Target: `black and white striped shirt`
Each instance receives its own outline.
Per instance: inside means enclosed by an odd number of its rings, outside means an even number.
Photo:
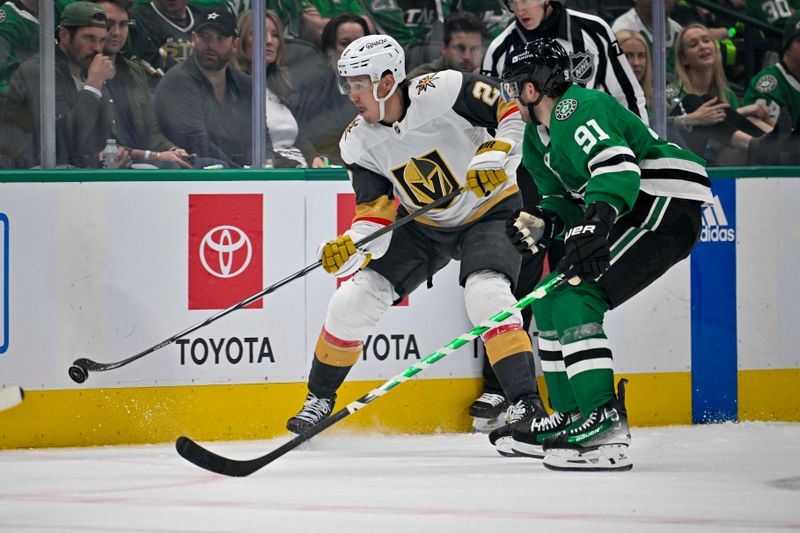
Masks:
[[[571,56],[573,81],[584,87],[601,90],[611,95],[623,105],[638,115],[647,123],[648,117],[644,94],[627,60],[624,56],[609,25],[599,17],[562,7],[558,2],[550,2],[552,13],[534,30],[526,30],[515,20],[490,44],[484,57],[482,71],[485,75],[497,78],[501,77],[508,55],[514,50],[537,38],[544,37],[556,38]]]

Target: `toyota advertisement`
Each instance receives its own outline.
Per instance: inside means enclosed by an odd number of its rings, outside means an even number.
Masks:
[[[304,382],[337,280],[318,267],[247,306],[199,328],[122,368],[92,373],[83,385],[74,384],[65,372],[77,357],[104,363],[123,360],[191,328],[256,293],[315,264],[318,246],[344,230],[353,214],[352,190],[347,180],[293,180],[6,183],[0,203],[0,372],[7,383],[26,383],[42,389],[104,388],[218,384]],[[736,180],[736,196],[716,187],[719,202],[703,211],[705,238],[698,246],[713,254],[735,246],[735,269],[726,279],[735,286],[736,305],[729,309],[745,319],[735,322],[750,333],[739,336],[738,360],[755,369],[766,357],[753,343],[755,329],[772,328],[776,354],[786,353],[780,346],[797,344],[797,329],[783,323],[793,317],[789,304],[766,308],[762,302],[797,293],[780,272],[790,272],[797,259],[797,247],[777,244],[796,240],[797,221],[788,217],[800,196],[800,187],[790,187],[791,180]],[[688,372],[692,367],[692,306],[700,305],[688,261],[677,266],[648,290],[610,315],[606,327],[614,340],[615,364],[620,373],[654,372]],[[463,290],[457,282],[458,265],[455,261],[434,276],[431,290],[422,285],[402,305],[392,306],[364,341],[364,351],[349,380],[388,380],[471,328],[464,309]],[[470,345],[452,353],[419,375],[419,379],[479,377],[481,362]],[[775,359],[770,366],[785,369],[787,361]],[[716,258],[704,267],[705,272],[718,267]]]

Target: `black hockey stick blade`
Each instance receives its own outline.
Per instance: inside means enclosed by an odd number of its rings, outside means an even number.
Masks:
[[[179,455],[188,461],[203,469],[223,475],[234,477],[245,477],[264,467],[313,437],[322,431],[346,417],[351,413],[346,407],[333,415],[303,432],[267,454],[250,460],[240,460],[223,457],[203,447],[188,437],[182,436],[176,440],[176,449]]]

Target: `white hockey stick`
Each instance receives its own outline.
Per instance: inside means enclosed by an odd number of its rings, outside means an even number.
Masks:
[[[0,389],[0,411],[13,407],[21,403],[24,397],[24,392],[22,388],[18,386],[6,386],[1,388]]]

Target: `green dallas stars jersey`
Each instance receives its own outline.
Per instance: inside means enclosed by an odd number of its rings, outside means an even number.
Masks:
[[[39,27],[38,18],[19,1],[8,1],[0,7],[0,94],[8,93],[8,83],[12,73],[24,60],[38,52]]]
[[[785,26],[786,21],[792,14],[794,10],[800,8],[800,0],[747,0],[746,5],[746,14],[781,29]]]
[[[786,64],[782,61],[763,70],[752,78],[745,93],[743,103],[748,105],[762,100],[769,109],[770,118],[777,118],[783,108],[787,109],[794,122],[800,115],[800,81],[791,74]]]
[[[539,206],[559,214],[568,229],[582,216],[582,207],[598,200],[614,206],[621,217],[629,212],[640,190],[649,194],[710,202],[712,198],[704,161],[692,153],[662,139],[635,115],[606,93],[572,85],[553,108],[549,131],[542,125],[528,124],[525,131],[523,149],[523,163],[532,175],[543,198]]]

